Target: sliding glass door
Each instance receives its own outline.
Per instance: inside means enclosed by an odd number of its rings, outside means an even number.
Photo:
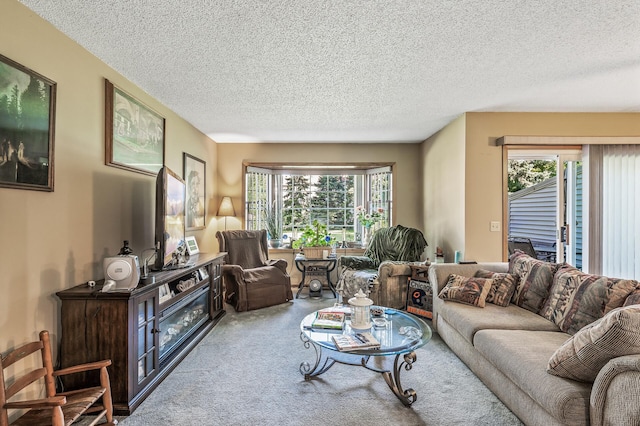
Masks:
[[[529,239],[538,258],[558,262],[567,262],[579,268],[582,266],[582,184],[581,151],[574,149],[536,149],[508,148],[508,184],[509,190],[507,214],[508,238]]]

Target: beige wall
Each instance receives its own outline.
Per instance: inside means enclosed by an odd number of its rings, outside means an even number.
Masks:
[[[424,179],[422,188],[424,201],[423,220],[426,238],[429,244],[429,258],[434,261],[436,246],[442,247],[445,256],[445,261],[453,262],[454,253],[457,249],[465,253],[465,169],[463,165],[465,161],[465,117],[463,114],[422,144],[421,154]]]
[[[502,148],[495,146],[495,138],[507,135],[557,136],[636,136],[640,134],[640,113],[560,113],[466,113],[466,150],[464,156],[465,184],[464,221],[465,235],[464,242],[465,258],[481,261],[491,261],[500,260],[502,256],[502,232],[490,232],[490,221],[502,221]],[[425,228],[429,229],[430,223],[426,222]],[[455,121],[451,126],[456,126]]]
[[[154,245],[155,178],[110,167],[104,165],[104,78],[110,80],[160,113],[166,120],[166,165],[182,176],[182,151],[207,161],[207,198],[215,199],[217,167],[215,143],[54,28],[15,0],[3,0],[0,15],[0,52],[15,61],[57,82],[55,145],[55,192],[45,192],[0,188],[0,270],[0,352],[28,340],[37,339],[38,330],[47,329],[51,331],[54,343],[59,337],[60,303],[54,293],[89,280],[103,278],[101,262],[106,255],[116,255],[124,240],[129,239],[136,254]],[[212,222],[206,230],[195,233],[203,251],[214,251],[218,246],[212,242],[216,224]]]
[[[395,162],[394,170],[393,193],[395,209],[394,214],[394,223],[422,229],[422,199],[421,194],[422,180],[419,154],[421,145],[415,144],[288,144],[218,144],[219,163],[218,168],[219,194],[231,196],[238,218],[228,218],[228,229],[238,229],[243,226],[242,185],[243,161],[256,162],[315,162],[320,163],[341,162]]]

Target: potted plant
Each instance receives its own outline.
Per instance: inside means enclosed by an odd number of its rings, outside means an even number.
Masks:
[[[279,248],[282,244],[282,223],[280,215],[277,213],[276,209],[272,207],[267,210],[265,219],[267,231],[268,233],[269,243],[272,248]]]
[[[299,239],[293,242],[292,247],[295,248],[303,248],[306,258],[323,258],[322,253],[325,249],[327,247],[331,245],[331,237],[327,231],[327,226],[314,219],[312,224],[308,225],[303,228]]]
[[[378,208],[371,212],[367,212],[363,206],[357,206],[354,210],[355,215],[359,222],[363,227],[362,244],[365,248],[368,244],[368,241],[371,236],[371,228],[383,219],[384,215],[384,211],[382,208]]]

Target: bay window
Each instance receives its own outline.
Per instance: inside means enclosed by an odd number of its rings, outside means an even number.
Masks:
[[[390,227],[392,216],[392,173],[390,164],[344,165],[262,165],[253,163],[245,166],[245,186],[244,190],[245,210],[245,229],[268,229],[266,225],[267,212],[272,211],[279,215],[283,229],[283,236],[288,240],[295,238],[300,230],[315,220],[326,225],[329,233],[335,241],[359,241],[364,229],[353,211],[357,207],[362,206],[366,212],[381,211],[381,217],[375,226],[382,227]]]

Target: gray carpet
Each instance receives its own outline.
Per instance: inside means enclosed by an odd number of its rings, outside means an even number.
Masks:
[[[311,299],[307,298],[261,310],[237,313],[227,305],[227,315],[137,409],[131,416],[119,419],[122,426],[171,424],[188,425],[337,425],[389,424],[400,425],[518,425],[522,423],[474,375],[447,347],[436,334],[430,343],[417,351],[417,360],[410,371],[403,371],[401,376],[403,387],[416,389],[417,401],[410,407],[406,407],[394,396],[381,375],[360,367],[336,364],[327,373],[307,382],[298,370],[301,361],[315,362],[314,349],[305,349],[299,337],[299,322],[306,314],[333,304],[334,299]]]

